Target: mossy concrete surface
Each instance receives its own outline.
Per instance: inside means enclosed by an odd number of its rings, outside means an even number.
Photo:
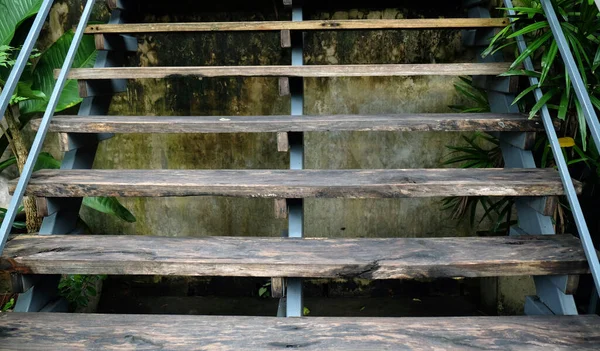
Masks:
[[[137,223],[126,223],[108,215],[85,209],[81,214],[94,233],[178,236],[279,236],[287,226],[287,220],[275,218],[273,200],[204,197],[200,198],[130,198],[121,200],[137,217]],[[288,169],[289,155],[277,152],[275,133],[247,134],[119,135],[100,144],[95,166],[99,169]],[[126,92],[114,97],[110,110],[113,115],[191,116],[196,115],[262,115],[290,113],[290,98],[279,96],[277,78],[225,79],[184,78],[180,79],[130,81]],[[441,210],[441,198],[365,200],[310,199],[305,202],[306,237],[418,237],[475,235],[475,229],[449,218],[450,214]],[[305,79],[305,114],[450,112],[449,105],[463,102],[453,86],[458,77],[361,78]],[[475,53],[462,47],[460,30],[400,30],[396,31],[326,31],[305,33],[305,64],[434,63],[470,62],[475,61]],[[438,168],[449,150],[444,146],[460,144],[461,133],[393,133],[337,132],[333,133],[307,133],[305,167],[312,169],[402,168]],[[273,32],[251,33],[179,33],[139,35],[139,51],[129,58],[129,66],[290,65],[290,49],[281,49],[279,33]],[[243,20],[290,20],[290,14],[279,1],[259,0],[254,2],[234,1],[219,3],[191,2],[174,4],[155,0],[143,3],[150,12],[133,11],[130,22],[238,21]],[[438,1],[426,4],[404,1],[373,1],[366,9],[364,1],[309,3],[304,14],[306,19],[359,19],[465,17],[459,1]],[[81,0],[59,0],[52,10],[49,23],[42,37],[41,46],[45,47],[77,22],[82,9]],[[98,1],[92,20],[107,21],[109,12],[103,1]],[[46,145],[55,156],[60,157],[55,136],[50,136]],[[505,297],[504,308],[512,300]]]

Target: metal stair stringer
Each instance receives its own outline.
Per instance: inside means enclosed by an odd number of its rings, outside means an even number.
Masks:
[[[13,274],[11,278],[14,292],[20,293],[14,311],[19,312],[66,312],[68,308],[66,301],[58,296],[58,283],[60,276],[52,275],[48,276]],[[83,198],[46,198],[47,213],[42,223],[39,235],[68,234],[77,233],[78,220]],[[69,150],[64,154],[61,169],[91,169],[94,161],[99,142],[113,136],[109,133],[85,134],[69,134],[67,136]],[[126,90],[126,80],[113,80],[107,83],[101,82],[103,90],[87,88],[88,91],[96,91],[98,95],[84,98],[78,113],[79,116],[100,115],[106,115],[112,99],[112,94]],[[123,51],[100,51],[95,64],[95,68],[115,67],[123,65],[125,56]],[[112,9],[112,14],[108,23],[121,24],[125,22],[124,8]],[[121,48],[131,48],[131,40],[127,46],[124,42],[129,39],[114,34],[111,38],[111,43],[117,43],[122,40],[124,45],[114,45]]]
[[[526,298],[524,309],[526,314],[533,315],[543,314],[548,315],[578,315],[572,292],[579,276],[563,276],[534,277],[537,296],[531,296]],[[522,198],[517,198],[515,202],[518,218],[518,228],[511,229],[511,234],[532,234],[554,235],[555,231],[551,217],[539,212],[531,203],[532,199]],[[537,168],[531,151],[522,147],[514,140],[526,140],[525,133],[503,133],[498,133],[501,148],[506,168]],[[520,113],[518,106],[512,104],[515,94],[490,89],[486,89],[491,112],[498,113]],[[483,42],[488,42],[495,34],[494,29],[476,29],[472,42],[476,45]],[[491,18],[488,8],[479,3],[467,10],[469,18]],[[502,53],[498,52],[484,58],[479,54],[484,50],[478,51],[478,62],[505,62]],[[533,201],[547,201],[543,198],[538,198]],[[495,78],[494,83],[498,84],[499,78]],[[464,6],[468,6],[467,0]]]

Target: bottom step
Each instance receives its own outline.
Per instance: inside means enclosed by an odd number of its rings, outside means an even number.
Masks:
[[[62,314],[40,313],[0,313],[0,343],[2,350],[113,350],[117,349],[172,350],[274,350],[282,349],[325,350],[558,350],[598,350],[600,316],[472,317],[430,318],[295,318],[143,315]]]
[[[0,343],[2,350],[102,350],[125,349],[166,350],[262,350],[292,349],[313,350],[559,350],[597,350],[600,337],[600,317],[594,315],[582,316],[459,317],[443,318],[312,318],[236,317],[202,316],[64,314],[31,313],[0,313]]]

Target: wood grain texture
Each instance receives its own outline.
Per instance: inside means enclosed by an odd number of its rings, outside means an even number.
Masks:
[[[208,66],[166,67],[124,67],[102,68],[75,68],[70,71],[68,78],[81,80],[118,79],[152,79],[175,78],[190,76],[199,77],[331,77],[393,76],[419,76],[446,75],[450,76],[473,75],[500,75],[509,69],[510,63],[449,63],[447,64],[387,64],[341,65],[269,66]],[[55,70],[54,75],[58,76],[60,70]]]
[[[504,18],[490,18],[486,19],[472,18],[441,18],[437,19],[379,19],[357,20],[311,20],[298,22],[284,21],[223,22],[183,23],[148,23],[126,24],[96,24],[86,27],[86,34],[111,33],[127,34],[138,33],[177,32],[209,32],[232,31],[269,31],[292,30],[312,31],[337,30],[418,29],[472,28],[495,27],[503,27],[508,24],[508,20]]]
[[[266,132],[317,132],[340,131],[485,131],[516,131],[520,132],[533,131],[543,131],[543,125],[539,119],[528,119],[526,115],[514,114],[475,113],[471,114],[405,114],[371,115],[273,116],[206,116],[182,117],[130,116],[57,116],[52,119],[50,126],[50,132],[69,133],[243,133]],[[36,119],[29,122],[36,131],[39,127],[40,121]]]
[[[173,351],[212,350],[287,350],[291,349],[312,350],[388,350],[429,351],[440,350],[463,351],[487,350],[536,351],[597,350],[600,337],[600,317],[593,315],[569,316],[538,316],[411,318],[351,318],[319,317],[297,318],[163,315],[159,317],[152,315],[52,314],[39,313],[0,313],[0,343],[4,351],[25,350],[169,350]]]
[[[26,190],[26,195],[44,197],[74,197],[97,196],[136,197],[219,196],[258,198],[393,198],[459,196],[544,196],[565,194],[558,172],[553,169],[398,169],[394,170],[45,170],[34,173]],[[9,182],[9,189],[12,194],[16,186],[16,180]],[[574,181],[577,191],[581,193],[581,183]]]
[[[27,274],[85,274],[267,277],[396,279],[533,275],[588,274],[588,265],[579,240],[570,235],[473,238],[404,238],[382,239],[310,239],[230,237],[180,238],[140,236],[34,236],[17,236],[8,243],[0,262],[0,269]]]

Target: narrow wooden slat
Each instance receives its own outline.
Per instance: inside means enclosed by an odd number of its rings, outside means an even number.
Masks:
[[[400,279],[455,277],[480,277],[526,275],[588,274],[588,265],[579,240],[570,235],[472,238],[404,238],[382,239],[309,239],[228,237],[182,238],[138,236],[34,236],[17,236],[9,242],[0,262],[0,269],[26,274],[87,274],[265,277]]]
[[[96,24],[86,27],[86,34],[111,33],[116,33],[120,34],[170,32],[207,32],[240,31],[269,31],[292,30],[314,31],[333,30],[366,30],[389,29],[429,29],[503,27],[508,24],[507,18],[490,18],[486,19],[472,18],[442,18],[438,19],[379,19],[357,20],[311,20],[298,22],[284,21],[223,22],[177,23],[148,23],[126,24]]]
[[[415,318],[331,317],[289,318],[236,316],[147,315],[19,313],[2,313],[0,317],[0,342],[4,351],[19,350],[170,350],[174,351],[205,350],[237,351],[242,350],[288,350],[292,349],[309,350],[396,350],[419,351],[442,350],[460,351],[471,350],[506,350],[521,351],[542,350],[597,350],[600,333],[600,317],[593,315],[569,316],[530,316]]]
[[[474,114],[400,114],[378,115],[333,115],[311,116],[217,116],[195,117],[115,116],[55,116],[50,125],[50,132],[68,133],[220,133],[286,132],[366,131],[483,131],[490,132],[497,131],[508,132],[513,131],[526,132],[543,131],[544,127],[539,119],[528,119],[526,115],[514,114],[472,113]],[[32,120],[31,124],[34,129],[39,129],[39,120]]]
[[[350,77],[373,76],[414,76],[447,75],[455,76],[466,75],[500,75],[509,69],[510,63],[451,63],[449,64],[392,64],[338,65],[272,66],[208,66],[186,67],[125,67],[103,68],[76,68],[71,70],[68,77],[70,79],[88,80],[109,79],[151,79],[174,78],[189,76],[202,77]],[[60,70],[55,70],[55,76],[58,76]]]
[[[385,198],[463,196],[535,196],[564,195],[564,190],[558,173],[553,169],[401,169],[397,170],[45,170],[34,173],[26,190],[26,195],[47,197],[119,196],[123,197],[168,196],[222,196],[260,198]],[[9,183],[10,192],[14,191],[16,184],[14,180]],[[574,181],[576,188],[581,192],[581,183]]]

